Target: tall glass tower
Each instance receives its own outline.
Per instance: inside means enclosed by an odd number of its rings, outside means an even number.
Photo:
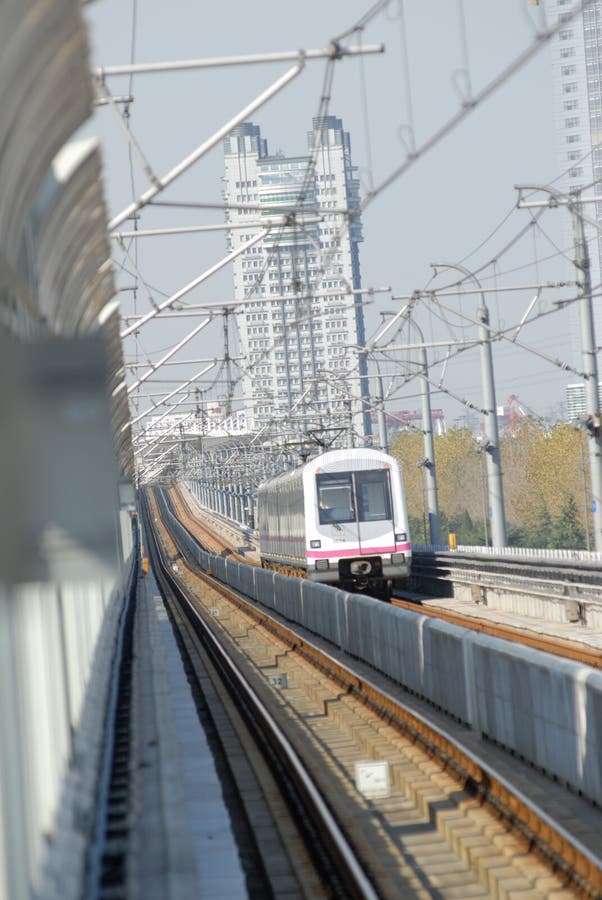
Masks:
[[[225,161],[224,195],[227,211],[229,249],[235,249],[268,226],[269,234],[236,258],[234,265],[234,293],[237,300],[236,319],[244,364],[243,387],[246,406],[252,417],[254,430],[277,434],[292,441],[317,440],[333,446],[359,445],[370,432],[365,355],[361,351],[365,341],[358,245],[363,240],[360,219],[352,213],[359,208],[359,185],[351,159],[350,139],[339,118],[332,116],[313,119],[306,156],[286,157],[281,153],[270,154],[258,126],[248,122],[236,128],[224,141]]]

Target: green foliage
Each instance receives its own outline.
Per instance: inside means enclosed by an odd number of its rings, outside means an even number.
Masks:
[[[420,544],[426,544],[430,543],[430,538],[428,534],[428,522],[425,522],[422,517],[418,518],[414,516],[409,516],[409,526],[411,539],[413,543]]]
[[[440,534],[442,543],[447,543],[449,534],[455,534],[458,543],[469,545],[480,546],[485,544],[484,528],[482,522],[473,522],[466,510],[461,513],[449,518],[443,514],[440,518]],[[413,543],[430,543],[430,537],[428,516],[418,518],[410,516],[410,532]]]
[[[544,548],[548,546],[551,536],[553,523],[552,518],[546,506],[542,503],[539,504],[534,513],[530,518],[527,524],[527,531],[530,541],[529,545],[533,547]]]
[[[573,549],[585,547],[585,535],[579,519],[579,512],[573,495],[566,495],[564,502],[561,508],[559,516],[552,522],[549,547]]]
[[[514,547],[533,547],[534,545],[528,528],[523,526],[512,526],[507,529],[507,537],[508,545]]]
[[[446,536],[451,533],[455,534],[458,543],[477,546],[485,546],[485,531],[483,521],[473,521],[466,509],[459,514],[450,517],[442,516],[442,534],[447,540]]]

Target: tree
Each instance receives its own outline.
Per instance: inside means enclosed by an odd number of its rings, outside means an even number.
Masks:
[[[579,511],[573,494],[566,494],[559,516],[552,523],[550,546],[558,548],[576,549],[584,546],[585,542],[585,538],[584,531],[580,523]]]
[[[539,548],[546,548],[550,546],[552,523],[552,519],[548,509],[544,502],[540,500],[539,504],[532,510],[526,523],[529,542],[529,546]]]
[[[538,492],[538,484],[530,465],[533,444],[537,439],[540,427],[529,418],[518,421],[514,420],[513,428],[502,435],[500,441],[500,451],[503,473],[503,483],[508,534],[525,522],[525,515],[532,507]]]
[[[585,514],[589,515],[589,470],[585,463],[587,456],[586,438],[563,422],[551,428],[526,418],[515,422],[513,428],[501,436],[500,443],[508,537],[510,546],[551,546],[584,547]],[[447,434],[434,437],[442,537],[453,530],[460,543],[484,543],[484,515],[488,506],[484,457],[476,452],[475,438],[468,429],[451,429]],[[423,469],[416,467],[424,455],[422,433],[416,432],[398,434],[390,452],[399,459],[403,472],[409,513],[415,523],[413,534],[423,535],[426,495]]]

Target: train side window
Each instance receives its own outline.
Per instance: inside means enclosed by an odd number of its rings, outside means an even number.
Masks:
[[[320,474],[316,476],[318,499],[319,520],[320,524],[337,523],[355,521],[355,507],[351,474],[338,473],[333,475],[325,474]]]
[[[373,470],[375,471],[356,472],[355,476],[357,500],[359,509],[359,521],[380,521],[392,519],[391,502],[391,496],[388,470]]]

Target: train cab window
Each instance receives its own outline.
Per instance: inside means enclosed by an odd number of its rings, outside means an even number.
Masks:
[[[320,474],[316,476],[318,497],[319,517],[320,524],[350,522],[356,519],[352,478],[351,474],[341,473],[334,474]]]
[[[391,499],[388,470],[375,470],[373,471],[359,471],[355,473],[355,483],[359,516],[359,521],[379,521],[392,519],[391,504]]]

